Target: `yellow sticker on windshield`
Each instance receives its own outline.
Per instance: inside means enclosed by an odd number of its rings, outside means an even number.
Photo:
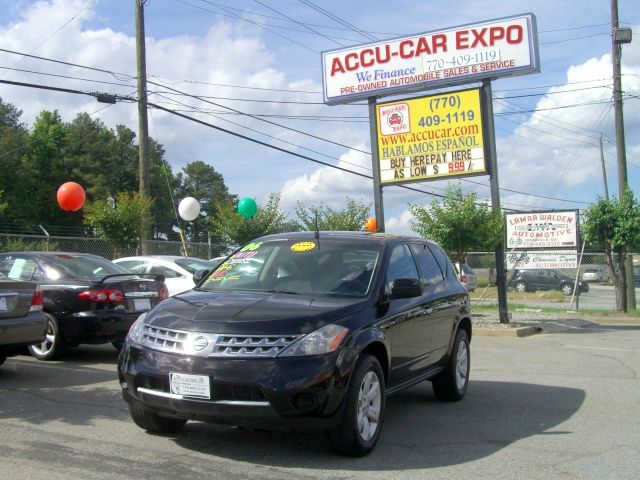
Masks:
[[[294,244],[290,246],[291,251],[296,252],[302,252],[312,250],[317,245],[313,242],[299,242]]]

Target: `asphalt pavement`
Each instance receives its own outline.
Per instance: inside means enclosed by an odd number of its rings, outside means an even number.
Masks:
[[[375,450],[367,457],[356,459],[334,456],[318,432],[262,432],[191,422],[176,436],[151,436],[132,424],[115,375],[116,353],[111,346],[79,347],[65,361],[43,362],[24,356],[10,358],[0,369],[0,428],[3,452],[0,458],[0,478],[7,480],[129,479],[184,480],[209,478],[234,479],[476,479],[636,479],[640,468],[640,416],[637,412],[640,395],[640,326],[620,326],[558,320],[555,331],[522,338],[474,337],[471,344],[472,362],[471,382],[466,399],[453,405],[436,401],[427,382],[389,398],[381,438]]]

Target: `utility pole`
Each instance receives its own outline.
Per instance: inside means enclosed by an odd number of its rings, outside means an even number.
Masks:
[[[608,202],[609,196],[607,180],[605,163],[603,149],[603,136],[601,133],[600,140],[600,145],[601,163],[603,179],[604,189],[605,198]]]
[[[134,0],[135,9],[136,39],[137,78],[138,108],[138,126],[139,148],[139,194],[144,199],[148,199],[150,195],[148,137],[147,100],[146,77],[146,58],[145,41],[144,18],[144,5],[147,0]],[[141,251],[143,255],[149,253],[149,246],[147,240],[151,238],[150,231],[150,224],[149,219],[145,219],[141,243]]]
[[[616,141],[619,195],[621,201],[628,184],[627,179],[626,149],[625,142],[623,108],[621,78],[621,66],[622,44],[631,43],[631,29],[627,28],[619,28],[618,15],[618,0],[611,0],[612,46],[613,86],[615,121]],[[628,255],[625,261],[627,303],[626,308],[635,310],[636,306],[635,289],[632,272],[632,260]]]

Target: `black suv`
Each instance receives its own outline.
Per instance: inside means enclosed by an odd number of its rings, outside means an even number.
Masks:
[[[511,278],[508,283],[508,287],[520,292],[543,290],[557,290],[562,291],[564,295],[568,296],[573,294],[575,282],[576,280],[559,271],[552,269],[533,269],[529,270],[515,270]],[[589,286],[587,282],[579,280],[576,294],[585,293],[589,291]]]
[[[298,232],[261,237],[239,249],[190,291],[171,297],[135,321],[118,360],[119,381],[133,420],[140,427],[154,433],[175,433],[190,419],[258,428],[311,428],[324,430],[335,452],[359,457],[373,449],[381,430],[386,396],[422,381],[430,380],[437,399],[459,401],[466,393],[469,378],[471,325],[468,295],[443,250],[434,243],[417,238],[359,232]]]

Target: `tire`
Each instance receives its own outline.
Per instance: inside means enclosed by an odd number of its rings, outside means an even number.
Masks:
[[[7,357],[6,355],[2,354],[0,354],[0,365],[2,365],[5,361]]]
[[[164,417],[144,409],[130,405],[129,407],[130,415],[137,426],[151,433],[164,434],[172,434],[178,432],[185,424],[188,420],[168,417]]]
[[[462,329],[458,329],[455,336],[454,343],[451,354],[447,362],[445,370],[432,380],[432,386],[435,397],[442,401],[449,401],[453,402],[461,400],[464,396],[468,387],[470,367],[470,353],[469,338],[467,332]]]
[[[325,433],[333,451],[341,455],[359,457],[366,455],[373,449],[380,435],[386,402],[384,378],[381,365],[374,356],[366,354],[360,357],[352,374],[345,400],[345,412],[343,420],[339,426]]]
[[[119,340],[114,340],[110,342],[113,347],[118,351],[120,351],[122,348],[124,344],[124,340],[122,339],[117,339]]]
[[[527,287],[525,283],[523,282],[517,282],[515,286],[516,291],[521,292],[525,292],[527,291]]]
[[[28,349],[31,355],[39,360],[46,361],[53,360],[61,357],[65,349],[64,342],[59,328],[57,319],[52,315],[45,312],[44,314],[47,318],[47,329],[44,341],[34,345],[30,345]]]
[[[572,295],[573,291],[573,286],[570,284],[563,284],[561,287],[561,289],[562,293],[566,296],[568,296]]]

